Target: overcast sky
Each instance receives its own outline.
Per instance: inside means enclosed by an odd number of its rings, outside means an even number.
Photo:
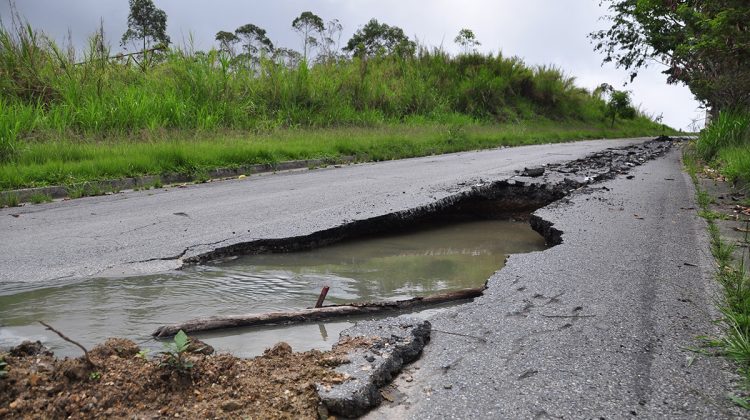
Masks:
[[[302,12],[309,10],[326,20],[337,19],[344,25],[342,44],[346,42],[355,30],[372,18],[403,28],[406,34],[429,46],[440,46],[452,52],[459,51],[452,41],[461,28],[471,28],[481,43],[480,51],[520,56],[529,64],[555,64],[576,78],[579,85],[591,89],[605,81],[620,89],[628,78],[627,73],[609,64],[601,67],[602,56],[593,51],[587,33],[607,26],[600,18],[606,11],[598,6],[599,0],[336,0],[276,0],[272,1],[222,0],[153,0],[157,7],[163,9],[168,17],[168,32],[173,42],[182,44],[192,35],[196,49],[208,49],[215,45],[214,34],[220,30],[232,31],[243,24],[252,23],[266,29],[275,46],[301,50],[301,40],[291,27],[292,20]],[[95,31],[101,18],[114,51],[119,50],[119,40],[127,25],[128,0],[16,0],[16,8],[36,29],[40,29],[56,40],[64,41],[70,29],[75,46],[82,46],[89,35]],[[651,114],[664,116],[664,122],[676,128],[688,129],[693,119],[703,117],[687,87],[667,85],[657,65],[641,72],[634,82],[624,88],[633,92],[634,102]],[[8,0],[0,0],[0,16],[7,26],[10,20]]]

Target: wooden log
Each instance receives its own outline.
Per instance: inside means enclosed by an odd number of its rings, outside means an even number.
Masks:
[[[474,298],[482,295],[486,287],[476,288],[435,294],[423,297],[415,297],[407,300],[353,303],[341,305],[329,305],[318,308],[311,308],[295,311],[240,315],[219,316],[195,319],[177,324],[160,326],[151,335],[158,338],[174,336],[179,330],[189,333],[221,329],[269,325],[284,325],[302,323],[347,316],[377,314],[391,311],[408,310],[449,302]]]

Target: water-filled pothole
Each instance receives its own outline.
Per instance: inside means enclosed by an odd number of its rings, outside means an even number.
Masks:
[[[482,220],[453,223],[440,226],[425,226],[409,231],[346,241],[323,247],[298,252],[251,255],[229,258],[207,265],[188,266],[182,270],[149,276],[111,279],[93,279],[72,285],[42,289],[0,297],[0,346],[15,345],[22,339],[42,339],[59,354],[78,354],[79,350],[72,347],[38,325],[36,320],[44,320],[84,344],[91,346],[113,335],[146,342],[145,347],[161,348],[158,342],[149,342],[149,334],[160,325],[205,316],[254,313],[300,309],[313,306],[322,286],[331,286],[326,303],[399,299],[458,289],[481,286],[494,272],[502,267],[507,254],[542,250],[545,240],[525,222],[501,220]],[[257,355],[278,341],[287,341],[296,350],[327,348],[337,341],[339,332],[350,325],[351,320],[284,327],[224,331],[197,335],[219,350],[228,351],[240,356]]]

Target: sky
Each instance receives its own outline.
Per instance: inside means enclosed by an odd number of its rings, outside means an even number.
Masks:
[[[632,92],[633,102],[646,112],[655,116],[662,115],[665,123],[677,129],[691,129],[696,119],[701,124],[705,113],[685,86],[666,85],[666,76],[660,73],[664,68],[657,64],[641,71],[635,81],[624,86],[629,79],[628,72],[611,64],[602,65],[602,55],[594,51],[587,34],[594,30],[606,28],[607,23],[600,18],[608,12],[599,5],[598,0],[285,0],[154,0],[155,5],[166,12],[168,33],[173,43],[184,44],[191,40],[196,51],[215,47],[214,35],[220,30],[233,31],[241,25],[252,23],[265,29],[275,46],[301,50],[301,37],[291,29],[291,22],[304,11],[311,11],[327,21],[337,18],[344,27],[341,42],[342,47],[355,31],[373,17],[384,23],[401,27],[407,35],[428,46],[440,46],[451,53],[460,51],[453,40],[461,28],[470,28],[481,43],[479,51],[521,57],[529,65],[555,65],[577,79],[577,84],[590,90],[604,82]],[[35,29],[40,30],[60,43],[64,43],[70,33],[74,45],[81,48],[102,19],[106,35],[114,51],[120,50],[119,41],[127,26],[128,0],[15,0],[15,8]],[[6,26],[10,23],[10,0],[0,0],[0,16]]]

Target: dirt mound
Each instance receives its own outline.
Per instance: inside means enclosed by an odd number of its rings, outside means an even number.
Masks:
[[[343,348],[327,352],[313,351],[295,354],[287,343],[280,343],[255,359],[242,359],[226,354],[206,355],[202,344],[195,347],[203,352],[184,353],[184,362],[193,366],[183,371],[165,365],[161,356],[149,360],[131,340],[110,339],[88,352],[95,368],[90,367],[81,359],[58,359],[49,353],[16,351],[5,356],[7,376],[0,378],[0,418],[150,418],[154,417],[211,418],[318,418],[320,403],[315,384],[336,384],[345,380],[331,368],[346,362]]]

